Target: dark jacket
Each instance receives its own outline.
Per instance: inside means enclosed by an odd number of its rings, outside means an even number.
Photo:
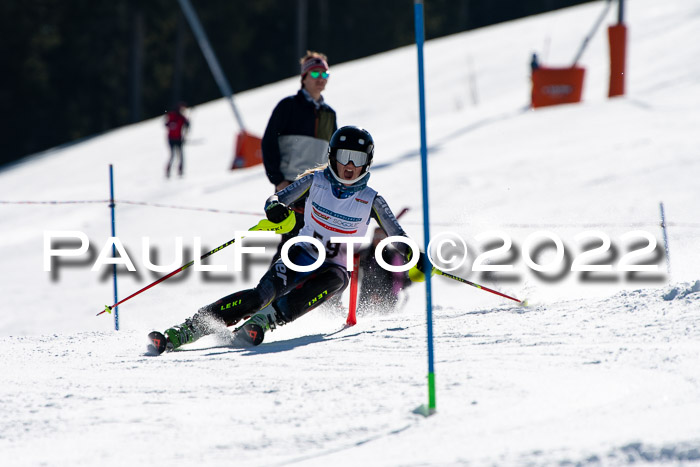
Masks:
[[[291,156],[281,154],[278,139],[282,135],[298,135],[311,137],[329,141],[332,135],[337,130],[336,113],[331,107],[324,103],[317,109],[314,103],[306,99],[304,92],[300,90],[296,95],[287,97],[279,102],[275,108],[268,122],[262,141],[263,161],[267,176],[271,183],[276,185],[285,180],[280,167],[282,158]]]

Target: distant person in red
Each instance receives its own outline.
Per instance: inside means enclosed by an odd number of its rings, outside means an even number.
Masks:
[[[184,116],[185,104],[180,102],[175,109],[167,113],[165,119],[165,125],[168,130],[168,140],[170,148],[170,157],[166,169],[166,177],[169,178],[170,174],[170,170],[176,158],[179,158],[178,173],[181,178],[183,175],[184,160],[183,149],[183,145],[186,132],[189,127],[189,120]]]

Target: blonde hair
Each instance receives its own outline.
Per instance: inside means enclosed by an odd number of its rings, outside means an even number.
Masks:
[[[317,171],[326,170],[324,169],[328,166],[328,162],[325,162],[307,170],[297,176],[295,180],[302,178],[307,175],[311,174]]]

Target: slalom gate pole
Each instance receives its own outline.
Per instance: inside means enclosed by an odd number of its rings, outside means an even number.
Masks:
[[[354,253],[353,262],[353,270],[351,274],[350,291],[349,312],[346,321],[346,325],[353,326],[357,323],[356,313],[357,303],[359,273],[360,253]]]
[[[353,264],[353,270],[351,274],[350,289],[349,293],[350,299],[349,304],[348,315],[346,321],[346,325],[351,326],[357,324],[356,311],[358,299],[359,278],[360,258],[360,253],[354,253]],[[395,218],[400,219],[409,209],[408,207],[404,207]]]
[[[115,223],[115,212],[114,191],[113,170],[113,166],[111,163],[109,166],[110,190],[110,202],[109,206],[111,210],[111,234],[112,238],[116,238]],[[117,267],[115,262],[112,269],[113,275],[113,280],[114,300],[116,304],[118,302],[117,283]],[[118,307],[115,307],[114,312],[114,322],[115,330],[119,331],[119,320]],[[113,241],[112,248],[112,257],[116,258],[116,248]]]
[[[149,289],[182,271],[186,269],[194,264],[194,260],[162,277],[134,293],[110,306],[105,306],[105,309],[96,314],[96,317],[106,312],[109,313],[119,305],[139,294]],[[277,224],[271,222],[266,219],[263,219],[257,224],[247,230],[252,231],[260,230],[278,232],[289,225],[284,222]],[[235,242],[235,238],[206,253],[200,257],[200,261],[210,256]],[[291,227],[288,231],[294,227],[295,217],[292,215],[288,217],[291,223]]]
[[[403,215],[409,211],[409,209],[408,207],[404,207],[396,216],[396,219],[400,219]]]
[[[424,242],[424,248],[427,253],[430,240],[429,205],[428,190],[427,153],[426,116],[423,51],[424,37],[423,0],[414,0],[414,10],[415,36],[417,48],[420,126],[423,208]],[[432,290],[430,274],[426,274],[426,311],[427,333],[428,363],[428,405],[426,409],[420,411],[426,416],[434,413],[436,409],[435,378],[433,344],[432,309]],[[424,260],[424,270],[429,271],[431,266],[426,254]]]
[[[527,300],[522,301],[518,299],[502,293],[484,286],[475,283],[454,275],[448,273],[435,268],[436,274],[458,281],[477,288],[497,295],[517,302],[523,306],[527,306]]]

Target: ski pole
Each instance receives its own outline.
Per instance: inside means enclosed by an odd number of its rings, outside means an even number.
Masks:
[[[522,301],[518,299],[486,287],[475,283],[454,275],[448,273],[435,268],[435,272],[439,275],[441,275],[477,288],[500,296],[517,302],[524,307],[528,305],[527,299]]]
[[[251,231],[272,231],[276,233],[284,233],[293,229],[295,222],[295,215],[290,215],[286,220],[278,224],[265,219],[262,220],[248,230]],[[141,289],[125,298],[110,306],[105,306],[105,309],[95,315],[98,316],[106,312],[110,313],[113,308],[149,289],[182,271],[195,264],[193,260]],[[200,257],[200,261],[210,256],[235,242],[235,238],[206,253]]]

